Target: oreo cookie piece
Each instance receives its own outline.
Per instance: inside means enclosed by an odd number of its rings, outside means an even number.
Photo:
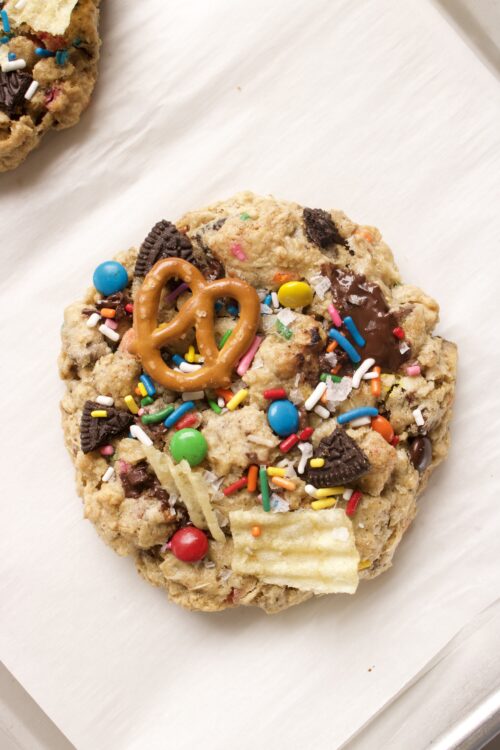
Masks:
[[[316,488],[330,487],[347,484],[356,480],[368,472],[371,466],[366,456],[353,439],[349,437],[343,428],[337,427],[331,435],[321,440],[313,458],[324,458],[324,466],[320,468],[311,468],[308,462],[304,475],[305,480]]]
[[[88,453],[103,445],[108,443],[110,439],[118,436],[127,431],[130,426],[134,423],[134,418],[132,414],[125,410],[107,406],[104,407],[96,402],[87,401],[84,406],[80,426],[81,448],[84,453]],[[91,414],[94,410],[105,410],[107,413],[107,417],[92,417]]]
[[[303,217],[305,225],[306,235],[311,242],[322,248],[326,248],[332,244],[337,244],[347,246],[347,242],[340,234],[336,225],[327,211],[320,209],[303,208]]]
[[[178,257],[189,262],[193,263],[193,250],[191,242],[187,235],[181,233],[174,224],[166,220],[162,220],[153,227],[144,241],[140,249],[137,259],[133,275],[141,277],[145,276],[154,265],[158,261],[165,258]]]
[[[27,73],[22,71],[13,71],[8,73],[0,72],[0,110],[5,111],[11,118],[19,110],[24,101],[24,97],[33,80],[31,76]]]

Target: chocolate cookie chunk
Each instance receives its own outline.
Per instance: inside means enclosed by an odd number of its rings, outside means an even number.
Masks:
[[[303,213],[303,217],[305,225],[306,235],[311,242],[322,248],[325,248],[332,244],[337,244],[347,246],[347,242],[340,234],[337,227],[331,217],[329,213],[321,209],[316,209],[304,208]]]
[[[110,439],[122,434],[127,431],[134,421],[133,415],[127,411],[108,406],[104,407],[96,402],[88,401],[84,404],[80,426],[81,446],[83,452],[88,453],[109,442]],[[106,417],[92,417],[91,413],[98,410],[104,410],[108,413]]]
[[[193,262],[193,251],[190,239],[179,231],[175,225],[168,221],[162,220],[154,226],[142,244],[135,266],[134,275],[141,277],[145,276],[157,261],[166,258],[179,257],[189,262]]]
[[[24,100],[24,97],[33,80],[30,74],[21,71],[13,71],[8,73],[0,72],[0,109],[12,117],[18,112]]]
[[[367,473],[370,468],[370,464],[366,456],[356,443],[347,434],[342,428],[338,427],[330,436],[321,440],[315,453],[314,458],[324,458],[325,462],[322,468],[311,468],[308,462],[304,476],[307,482],[318,488],[338,486],[352,482]]]

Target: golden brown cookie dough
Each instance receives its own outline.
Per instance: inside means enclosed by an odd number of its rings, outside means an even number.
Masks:
[[[67,14],[70,20],[66,28],[51,24],[48,16],[37,18],[38,26],[34,28],[17,17],[15,8],[11,0],[3,6],[3,37],[0,23],[0,173],[16,168],[39,143],[44,134],[52,128],[63,129],[75,125],[88,104],[97,78],[100,41],[98,32],[99,0],[78,0],[72,12]],[[65,28],[56,35],[46,32],[41,27]]]
[[[66,444],[76,467],[78,490],[83,499],[85,516],[93,522],[103,539],[120,554],[133,556],[143,577],[166,590],[172,600],[192,610],[215,611],[240,605],[254,605],[275,613],[323,591],[332,589],[325,573],[319,587],[293,576],[288,586],[282,570],[247,576],[240,566],[253,551],[266,566],[265,544],[283,539],[248,525],[248,546],[238,551],[239,566],[234,571],[231,523],[237,518],[239,538],[244,538],[244,524],[261,505],[258,491],[245,486],[226,495],[224,489],[245,477],[250,467],[279,467],[289,487],[277,486],[269,476],[271,514],[285,514],[324,513],[306,478],[326,473],[315,487],[328,487],[342,467],[346,482],[334,505],[344,519],[342,528],[333,529],[339,544],[355,543],[339,561],[347,566],[357,562],[360,579],[372,578],[390,567],[397,546],[416,513],[417,499],[429,477],[447,453],[456,368],[456,345],[432,334],[438,320],[438,304],[421,291],[402,282],[391,252],[376,228],[356,224],[339,211],[304,210],[302,206],[246,192],[183,216],[175,227],[164,221],[139,251],[133,248],[116,256],[128,272],[129,285],[106,299],[93,287],[65,312],[60,370],[67,391],[61,403]],[[234,411],[223,406],[229,395],[207,386],[202,394],[180,394],[157,385],[152,401],[144,400],[144,412],[132,418],[146,439],[121,428],[118,420],[101,429],[110,436],[97,449],[84,453],[80,426],[85,404],[103,396],[117,409],[129,414],[130,395],[138,408],[144,396],[136,391],[143,369],[128,345],[134,299],[148,269],[162,257],[188,257],[207,278],[236,277],[253,284],[262,302],[258,334],[263,339],[248,370],[240,376],[233,370],[231,393],[248,392]],[[143,422],[145,416],[184,404],[189,397],[195,401],[190,426],[204,436],[207,456],[192,467],[172,460],[171,443],[177,428]],[[297,410],[299,443],[284,452],[283,438],[268,422],[268,389],[283,389]],[[167,546],[178,529],[197,528],[208,538],[208,553],[198,562],[184,562]],[[189,289],[178,290],[174,282],[165,289],[159,311],[159,324],[173,320],[190,296]],[[312,301],[295,310],[278,302],[276,295],[285,282],[305,282],[312,291]],[[235,327],[237,309],[225,298],[215,314],[216,340]],[[197,344],[191,331],[162,353],[172,367],[174,353],[192,360]],[[368,407],[378,410],[379,424],[366,419],[339,425],[337,419],[351,410]],[[345,324],[337,329],[332,321],[331,304],[344,320],[350,316],[365,339],[364,346],[356,344]],[[353,363],[340,345],[332,346],[331,329],[342,332],[358,352],[361,362]],[[367,374],[380,377],[363,379],[353,388],[353,374],[359,365],[373,358]],[[112,338],[101,331],[110,307],[115,310]],[[309,409],[312,394],[321,382],[328,382],[321,401]],[[313,469],[307,462],[326,455],[324,465]],[[292,553],[285,544],[282,560],[286,563]],[[342,439],[331,442],[333,432],[343,430]],[[328,444],[336,444],[336,455],[328,453]],[[302,454],[308,468],[300,474]],[[102,434],[95,428],[92,440]]]

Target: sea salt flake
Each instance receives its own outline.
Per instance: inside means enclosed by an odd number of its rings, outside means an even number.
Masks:
[[[291,323],[295,320],[296,316],[289,308],[282,308],[277,315],[277,318],[284,326],[289,327]]]
[[[318,297],[323,300],[326,294],[331,287],[331,282],[326,276],[319,274],[311,277],[310,281],[313,288]]]
[[[289,397],[293,404],[298,404],[303,403],[304,399],[299,389],[295,388],[290,391]]]
[[[332,402],[335,404],[342,402],[348,398],[352,390],[352,378],[345,375],[339,383],[335,382],[330,379],[327,380],[327,402]]]
[[[265,315],[269,315],[273,314],[273,312],[272,308],[265,304],[260,303],[262,304],[260,306],[261,314]]]
[[[399,345],[399,350],[401,354],[405,354],[410,348],[408,344],[406,342],[402,341]]]
[[[272,511],[279,513],[287,512],[291,509],[289,503],[282,498],[278,494],[273,493],[270,498],[270,506]]]
[[[362,305],[366,300],[366,296],[354,295],[354,294],[348,296],[348,300],[351,304],[356,305]]]
[[[324,355],[325,359],[332,368],[336,366],[337,364],[337,355],[333,352],[329,352]]]

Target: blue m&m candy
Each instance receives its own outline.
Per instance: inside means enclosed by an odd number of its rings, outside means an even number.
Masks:
[[[96,288],[102,295],[107,296],[111,295],[124,289],[128,283],[128,275],[124,266],[120,263],[116,261],[105,261],[96,268],[93,275],[93,283]]]
[[[280,399],[272,402],[267,411],[267,416],[269,424],[273,431],[282,437],[286,437],[296,432],[299,426],[299,414],[295,405],[290,401],[286,399]]]

